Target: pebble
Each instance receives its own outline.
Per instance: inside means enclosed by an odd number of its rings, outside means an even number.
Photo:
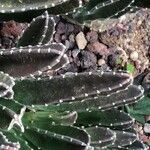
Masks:
[[[72,47],[71,43],[67,40],[66,39],[65,44],[67,50],[71,48]]]
[[[66,31],[66,25],[64,23],[60,22],[59,22],[57,26],[57,33],[60,34],[64,34]]]
[[[98,41],[98,33],[95,31],[91,31],[87,33],[86,38],[88,41],[88,42],[92,43]]]
[[[79,32],[76,37],[76,42],[78,46],[78,48],[82,50],[85,49],[86,45],[87,45],[87,41],[83,32]]]
[[[103,44],[97,41],[97,42],[92,43],[88,44],[87,49],[90,51],[100,55],[107,55],[109,52],[106,45]]]
[[[130,53],[130,59],[134,61],[138,60],[139,56],[138,57],[138,52],[136,51],[134,51]]]
[[[99,59],[98,62],[98,66],[101,66],[105,64],[106,63],[104,59]]]
[[[72,57],[74,58],[78,57],[77,56],[80,52],[80,50],[79,49],[76,49],[72,50],[71,54],[72,52]]]
[[[67,30],[68,33],[72,33],[74,30],[74,26],[73,25],[68,23],[66,26]]]
[[[74,34],[70,34],[69,37],[69,41],[71,42],[75,42],[75,38]]]
[[[81,63],[81,67],[84,69],[92,68],[96,68],[97,64],[97,59],[95,54],[91,52],[84,50],[86,51],[81,51],[81,61],[80,59]]]
[[[54,36],[54,38],[55,42],[60,43],[61,42],[61,38],[60,34],[56,33]]]
[[[144,126],[144,131],[145,133],[149,133],[150,135],[150,124],[149,123],[145,123]]]

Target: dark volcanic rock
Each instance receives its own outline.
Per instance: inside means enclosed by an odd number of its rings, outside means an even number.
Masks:
[[[81,53],[80,57],[81,55],[80,59],[81,63],[81,67],[83,70],[86,69],[96,69],[97,67],[97,60],[96,55],[91,52],[87,51],[81,51]]]
[[[27,27],[27,24],[25,23],[20,23],[13,21],[7,21],[9,22],[5,22],[1,23],[0,28],[0,41],[1,43],[0,48],[6,48],[4,49],[15,47],[18,39],[20,35],[21,35],[23,30]]]
[[[95,31],[91,31],[86,34],[86,38],[88,42],[93,43],[98,41],[98,33]]]
[[[98,42],[91,43],[87,45],[87,49],[92,52],[96,54],[98,54],[102,56],[104,55],[108,55],[109,53],[109,52],[106,45],[103,44],[97,41]]]

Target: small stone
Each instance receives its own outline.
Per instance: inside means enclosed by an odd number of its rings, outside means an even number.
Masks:
[[[104,59],[99,59],[98,62],[98,66],[101,66],[105,64],[106,63]]]
[[[92,52],[93,52],[102,56],[105,55],[107,55],[109,52],[106,45],[103,44],[97,41],[97,42],[92,43],[88,44],[87,49]]]
[[[66,23],[67,33],[72,33],[74,30],[74,26],[72,24],[68,23],[67,25]]]
[[[150,124],[149,123],[145,123],[144,126],[144,132],[150,134]]]
[[[106,63],[101,66],[98,66],[98,70],[103,71],[109,71],[110,69],[110,68]]]
[[[68,50],[70,47],[70,43],[67,39],[65,42],[66,49]]]
[[[78,49],[74,49],[74,51],[73,49],[71,53],[73,58],[76,58],[80,52],[80,50]]]
[[[55,72],[55,70],[48,70],[45,72],[43,72],[43,75],[54,76]]]
[[[64,34],[66,31],[66,26],[63,22],[59,22],[56,28],[57,33],[62,34]]]
[[[54,36],[54,40],[58,43],[62,42],[61,41],[61,37],[60,34],[56,33]]]
[[[83,50],[83,48],[84,50],[87,44],[87,41],[83,32],[79,32],[76,37],[76,42],[78,46],[78,48]]]
[[[73,32],[75,35],[82,31],[82,27],[78,25],[74,25],[74,31]]]
[[[7,37],[3,37],[1,38],[2,42],[2,48],[8,49],[9,48],[15,47],[15,43],[14,43],[12,38]]]
[[[134,51],[132,53],[131,51],[130,58],[130,59],[134,61],[138,60],[139,56],[138,57],[138,52]]]
[[[69,37],[69,41],[71,42],[75,42],[75,38],[74,34],[70,34]]]
[[[94,31],[91,31],[87,33],[86,38],[88,41],[88,42],[92,43],[98,41],[98,33]]]
[[[97,59],[95,54],[91,52],[87,51],[81,51],[81,57],[80,58],[82,70],[83,69],[96,68],[97,64]]]
[[[142,66],[141,67],[141,62],[142,61],[138,60],[134,62],[134,65],[137,70],[141,70]]]
[[[75,45],[75,38],[74,34],[70,34],[72,35],[69,35],[69,41],[70,45],[69,43],[69,49],[73,49]]]
[[[61,37],[61,39],[63,42],[67,40],[67,37],[64,33]]]
[[[75,45],[75,43],[71,42],[67,40],[65,41],[66,49],[73,49]]]

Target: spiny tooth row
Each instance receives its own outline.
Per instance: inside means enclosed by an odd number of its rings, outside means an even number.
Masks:
[[[55,33],[55,27],[56,25],[55,20],[53,15],[49,16],[48,12],[46,10],[45,13],[40,16],[39,16],[35,18],[33,18],[33,19],[26,29],[23,30],[21,36],[19,38],[17,46],[25,46],[23,47],[30,45],[43,45],[51,42],[53,38],[53,36]],[[33,39],[31,40],[29,39],[28,41],[27,39],[29,35],[35,39],[37,39],[33,41]],[[41,27],[40,32],[37,31],[39,31],[39,27]],[[32,30],[35,30],[33,33]],[[40,24],[40,26],[37,25]],[[36,33],[37,32],[39,33]]]
[[[45,67],[41,70],[38,71],[33,74],[28,75],[32,77],[34,77],[35,74],[40,75],[43,73],[41,72],[47,70],[51,69],[60,62],[62,58],[65,60],[64,64],[61,64],[63,65],[59,67],[64,67],[69,63],[69,59],[67,55],[65,53],[64,55],[66,48],[63,44],[59,43],[60,44],[56,43],[51,43],[53,44],[48,44],[42,45],[32,46],[30,45],[26,47],[14,48],[13,48],[10,50],[6,50],[0,51],[0,53],[2,56],[6,56],[7,58],[7,55],[17,54],[21,53],[23,54],[27,53],[25,54],[34,53],[42,53],[40,54],[49,53],[54,53],[58,55],[58,57],[51,63],[52,64]],[[54,47],[55,48],[56,45],[58,45],[57,47],[59,48],[59,45],[62,50],[63,51],[60,51],[56,49],[54,49],[53,50],[53,45]],[[57,68],[57,70],[59,69],[61,68]]]
[[[57,43],[53,42],[53,43],[41,45],[37,45],[35,46],[29,45],[24,47],[20,46],[19,48],[15,48],[15,47],[8,50],[9,49],[1,49],[0,51],[0,55],[12,54],[20,52],[18,53],[29,53],[33,52],[44,53],[48,52],[49,53],[54,51],[55,53],[55,51],[62,56],[63,56],[62,52],[58,51],[54,49],[48,48],[52,45],[60,45],[65,51],[66,47],[66,46],[61,43]]]
[[[57,110],[75,110],[80,112],[81,111],[86,111],[99,110],[107,110],[111,108],[117,108],[118,106],[125,105],[132,103],[134,103],[141,99],[143,94],[141,91],[141,88],[135,87],[137,86],[133,86],[128,90],[136,90],[137,92],[135,96],[130,95],[130,97],[126,97],[128,96],[126,92],[130,92],[128,91],[122,91],[123,93],[125,92],[126,98],[127,99],[123,100],[118,97],[118,100],[115,100],[115,98],[111,98],[110,96],[110,99],[114,99],[114,102],[107,102],[111,100],[108,99],[108,97],[102,96],[95,98],[97,99],[90,98],[84,99],[80,101],[63,102],[62,100],[57,104],[52,106],[52,108],[50,105],[46,104],[45,105],[46,108],[44,109],[52,109],[53,107]],[[102,101],[102,97],[103,99],[105,101]],[[116,97],[115,95],[114,93],[114,97]],[[102,102],[107,101],[104,103]],[[34,105],[31,106],[34,107]]]
[[[108,122],[107,125],[100,121],[98,122],[96,122],[97,125],[102,126],[107,126],[111,127],[116,128],[119,126],[122,126],[122,130],[124,125],[129,125],[129,126],[133,124],[134,123],[134,119],[132,118],[131,118],[130,114],[126,113],[125,113],[121,110],[114,110],[114,112],[112,111],[109,112],[109,110],[106,110],[102,111],[98,111],[100,116],[104,116],[103,113],[113,114],[114,115],[120,118],[124,117],[120,115],[123,115],[123,113],[125,118],[126,116],[126,120],[121,119],[123,120],[122,121],[120,120],[118,121],[117,119],[117,123],[115,120],[113,123],[113,121],[109,124]],[[94,120],[93,122],[90,123],[86,125],[88,125],[88,127],[94,126],[92,125],[95,124]],[[89,110],[88,112],[85,113],[91,113],[92,111]],[[78,115],[79,119],[80,120],[81,120],[80,118],[80,114]],[[79,124],[83,124],[80,122],[79,120]],[[108,120],[110,119],[106,117]],[[78,125],[78,121],[77,119],[77,123]],[[113,113],[116,112],[116,114]],[[89,118],[90,116],[90,114],[89,114]]]
[[[117,11],[116,13],[109,16],[104,19],[101,23],[102,27],[104,25],[105,27],[105,21],[108,21],[113,18],[116,18],[121,15],[122,18],[124,18],[124,15],[121,14],[125,14],[127,11],[130,12],[134,11],[133,6],[132,6],[135,2],[135,0],[131,0],[131,2],[126,2],[128,3],[127,6],[126,6],[122,9]],[[95,15],[96,12],[101,11],[101,9],[105,9],[103,8],[108,7],[110,6],[110,8],[112,4],[113,5],[118,2],[121,2],[121,0],[107,0],[106,2],[98,3],[95,7],[90,10],[87,11],[87,14],[84,14],[88,16]],[[91,29],[92,27],[92,21],[90,25],[89,22],[85,21],[82,23],[85,25],[89,24],[88,25]],[[103,30],[103,27],[101,28],[100,26],[99,31],[100,32],[104,31]],[[79,14],[83,12],[80,12],[80,9],[78,12]],[[99,16],[99,18],[102,18],[102,16]]]
[[[40,2],[33,4],[21,4],[21,2],[19,7],[15,6],[17,7],[13,6],[15,7],[8,6],[8,7],[4,5],[1,1],[0,5],[1,3],[1,8],[0,13],[9,13],[22,12],[34,10],[47,9],[53,7],[57,7],[55,6],[60,5],[66,2],[70,2],[71,4],[72,0],[60,0],[55,2],[50,3],[52,2],[47,2],[46,4],[43,2],[40,3]],[[81,0],[77,0],[76,3],[77,1],[79,6],[77,7],[82,7],[83,5],[83,1]],[[75,10],[76,9],[72,10],[75,11]],[[25,6],[26,5],[28,6]]]
[[[61,133],[57,133],[49,131],[50,130],[45,130],[38,128],[32,128],[28,126],[26,126],[26,130],[32,130],[36,132],[44,134],[48,134],[48,136],[50,136],[54,138],[63,140],[69,142],[77,144],[77,145],[86,146],[86,144],[90,144],[88,143],[84,143],[84,142],[74,138],[70,137],[66,135],[62,135]],[[70,126],[67,127],[72,127],[81,131],[81,132],[85,132],[84,135],[86,132],[87,131],[78,127],[75,127],[70,125]],[[63,125],[58,125],[61,126]],[[88,134],[87,136],[89,136]]]
[[[116,138],[116,133],[110,129],[105,127],[104,127],[92,126],[94,127],[86,128],[86,129],[89,134],[91,134],[92,131],[93,132],[95,133],[92,133],[92,136],[90,136],[91,138],[91,146],[95,146],[95,145],[100,147],[103,148],[106,146],[111,144],[111,146],[114,142]],[[94,139],[94,135],[96,136],[96,139]],[[94,140],[94,141],[92,140],[93,138]],[[102,136],[105,135],[107,136]],[[99,140],[98,138],[99,136]],[[96,134],[98,135],[95,135]]]
[[[89,15],[94,14],[94,12],[101,8],[103,8],[107,6],[111,5],[121,0],[108,0],[105,2],[100,3],[93,8],[89,11],[88,12]]]
[[[4,143],[0,145],[0,149],[4,149],[9,150],[9,149],[18,150],[20,149],[20,145],[18,141],[17,143],[10,142],[2,132],[0,132],[0,136],[2,139],[1,138],[2,141],[0,142],[4,142]]]
[[[98,3],[95,7],[90,10],[89,10],[87,14],[89,15],[93,14],[98,10],[102,8],[103,8],[116,3],[120,1],[121,0],[107,0],[106,2]],[[124,8],[115,14],[113,16],[117,16],[118,14],[119,13],[124,12],[127,8],[131,7],[131,6],[135,1],[136,0],[131,0],[131,2]],[[109,18],[106,19],[110,19],[112,16],[109,17]]]
[[[13,91],[17,93],[23,92],[18,88],[16,87],[20,86],[24,86],[25,89],[26,85],[28,82],[28,86],[31,90],[35,85],[39,85],[37,89],[41,91],[40,98],[35,101],[39,104],[44,100],[46,104],[52,103],[56,103],[69,102],[70,105],[71,103],[72,102],[79,101],[82,103],[86,102],[88,99],[86,98],[97,100],[97,98],[94,99],[93,96],[95,96],[100,97],[101,95],[105,96],[108,94],[110,95],[104,98],[108,98],[107,99],[111,96],[110,94],[121,89],[117,82],[115,82],[116,80],[120,83],[122,83],[123,87],[128,86],[131,84],[130,75],[126,74],[122,77],[120,73],[116,73],[116,75],[114,75],[110,72],[106,72],[101,74],[101,72],[96,72],[91,74],[91,73],[86,72],[84,73],[74,73],[60,76],[56,76],[52,77],[53,76],[43,78],[27,79],[22,78],[21,81],[17,81],[15,88],[17,90]],[[63,90],[60,94],[54,93],[50,90],[57,88],[58,91],[62,90],[63,86],[68,86],[69,90]],[[47,99],[42,99],[45,97],[42,93],[43,90],[51,93]],[[77,85],[81,90],[77,91],[76,87],[76,82],[80,82],[80,86]],[[110,79],[114,79],[114,81],[110,83],[110,82],[106,79],[110,77]],[[34,105],[32,102],[34,98],[30,100],[30,104]],[[48,83],[46,87],[42,85],[46,82],[47,83]],[[73,86],[69,82],[75,83]],[[86,80],[90,80],[88,84]],[[98,93],[97,95],[97,90],[99,91]],[[17,95],[16,93],[16,99],[17,97],[18,93]],[[41,85],[43,86],[41,88],[40,84]],[[24,101],[24,98],[21,100]],[[27,90],[29,90],[30,89],[26,89]],[[102,84],[104,83],[105,85]],[[107,88],[110,87],[109,89]]]

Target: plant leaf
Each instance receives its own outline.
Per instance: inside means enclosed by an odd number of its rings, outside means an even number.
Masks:
[[[115,133],[108,128],[100,127],[89,127],[91,128],[86,128],[86,130],[91,137],[91,146],[96,147],[101,147],[101,148],[112,144],[115,140],[116,139],[115,134]]]
[[[128,86],[131,82],[132,80],[128,74],[126,74],[116,73],[115,75],[109,72],[108,72],[101,74],[100,72],[92,73],[90,76],[88,72],[84,73],[76,74],[72,74],[61,76],[55,76],[51,78],[47,78],[36,80],[38,79],[32,79],[16,80],[16,84],[14,88],[15,96],[15,100],[23,104],[29,105],[50,103],[58,103],[62,101],[76,101],[73,99],[78,98],[84,98],[84,100],[86,96],[94,95],[98,93],[101,94],[107,94],[115,91],[120,90],[120,88]],[[111,83],[110,81],[111,78]]]
[[[80,112],[78,113],[78,117],[76,123],[77,126],[86,126],[84,127],[93,126],[103,126],[108,127],[114,129],[122,129],[120,130],[131,127],[131,125],[133,125],[134,120],[127,114],[125,112],[117,110],[118,109],[110,109],[112,110],[99,111],[101,110],[94,111],[90,111]]]
[[[76,150],[84,150],[89,144],[89,139],[88,134],[84,131],[80,129],[74,127],[68,126],[62,126],[58,125],[60,126],[51,126],[45,127],[45,131],[44,129],[32,128],[26,129],[26,131],[24,135],[22,136],[25,136],[27,140],[30,140],[37,148],[41,148],[47,150],[50,148],[52,149],[50,150],[59,150],[61,146],[61,149],[64,150],[71,150],[69,149]]]
[[[46,108],[48,110],[67,111],[75,111],[80,112],[92,110],[97,110],[97,109],[101,110],[105,110],[116,107],[128,104],[137,102],[139,99],[143,97],[143,89],[140,87],[134,86],[136,85],[130,85],[126,90],[118,92],[112,94],[107,97],[108,96],[100,96],[94,99],[95,98],[90,98],[84,99],[81,101],[77,101],[71,102],[69,103],[65,102],[55,105],[49,104],[51,105],[43,106],[34,106],[34,108],[39,109],[44,109],[46,112]]]
[[[64,66],[68,63],[68,58],[65,54],[64,56],[65,47],[64,45],[55,43],[53,43],[49,45],[38,46],[19,48],[20,49],[17,48],[9,50],[1,51],[0,59],[1,67],[0,65],[0,70],[3,70],[4,72],[9,74],[14,77],[21,77],[37,75],[41,75],[42,72],[52,69],[54,69],[56,70]]]
[[[38,17],[33,19],[28,28],[24,29],[26,30],[24,31],[22,36],[19,40],[17,46],[20,47],[20,46],[24,47],[29,45],[34,46],[39,45],[43,45],[51,42],[52,38],[55,28],[55,22],[53,18],[49,16],[48,12],[46,11],[43,15],[39,16]]]

